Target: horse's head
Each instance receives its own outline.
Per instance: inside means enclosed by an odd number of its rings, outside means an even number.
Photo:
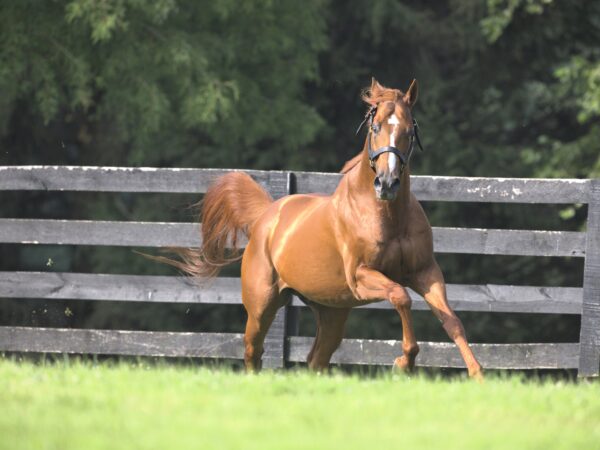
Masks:
[[[377,198],[381,200],[394,200],[401,185],[401,178],[409,162],[416,141],[420,145],[417,132],[417,126],[410,111],[416,102],[418,93],[418,86],[417,81],[413,80],[407,92],[403,93],[399,90],[386,88],[381,85],[373,78],[371,87],[364,93],[363,100],[369,104],[370,108],[363,123],[368,122],[369,128],[367,139],[367,146],[371,167],[375,173],[374,186]]]

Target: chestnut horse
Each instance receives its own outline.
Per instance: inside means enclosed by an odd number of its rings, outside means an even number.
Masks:
[[[227,248],[241,231],[248,235],[248,243],[241,257],[242,300],[248,315],[245,333],[245,365],[248,370],[260,370],[264,339],[278,309],[289,303],[292,293],[296,293],[313,309],[317,322],[316,338],[308,357],[308,367],[318,370],[327,368],[332,355],[342,340],[346,321],[351,308],[373,302],[389,300],[400,315],[403,333],[402,346],[403,355],[395,360],[394,365],[405,370],[412,370],[419,349],[414,334],[411,319],[411,301],[405,285],[422,295],[450,337],[456,344],[472,377],[481,378],[482,370],[467,342],[462,324],[448,304],[443,276],[433,254],[432,230],[422,208],[410,190],[409,159],[418,136],[411,110],[417,99],[418,85],[414,79],[406,93],[384,87],[374,80],[362,97],[370,108],[363,124],[368,121],[369,130],[362,152],[344,166],[345,175],[332,195],[309,194],[288,196],[275,201],[249,176],[242,172],[230,173],[219,178],[207,191],[202,206],[202,229],[203,243],[201,249],[178,249],[182,262],[158,257],[191,275],[206,278],[216,276],[222,266],[237,258],[228,257]]]

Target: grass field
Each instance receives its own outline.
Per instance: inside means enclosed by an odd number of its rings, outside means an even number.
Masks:
[[[165,365],[63,363],[47,364],[19,363],[0,358],[0,449],[8,449],[231,449],[462,449],[600,449],[600,383],[588,383],[524,381],[515,377],[489,379],[482,385],[466,380],[437,380],[422,376],[381,376],[369,378],[344,375],[317,376],[303,371],[247,375],[229,370]]]

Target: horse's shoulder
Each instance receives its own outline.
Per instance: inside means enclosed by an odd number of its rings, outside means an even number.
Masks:
[[[421,204],[413,193],[411,192],[410,196],[409,209],[409,214],[413,219],[422,218],[427,219],[426,215]]]
[[[411,198],[408,213],[408,234],[414,237],[415,236],[426,234],[431,234],[431,226],[427,217],[420,203],[411,192]]]

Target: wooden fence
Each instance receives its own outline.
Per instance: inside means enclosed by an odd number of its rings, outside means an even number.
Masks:
[[[449,302],[458,311],[581,314],[580,343],[510,344],[472,344],[473,350],[485,368],[556,368],[577,369],[580,376],[599,376],[600,357],[600,180],[471,178],[453,177],[413,176],[412,190],[421,201],[485,202],[514,203],[588,204],[587,232],[506,230],[434,227],[434,246],[437,253],[463,253],[493,255],[524,255],[585,258],[583,286],[578,288],[498,285],[448,285]],[[240,304],[240,279],[219,277],[210,287],[200,289],[182,277],[40,272],[0,272],[0,297],[108,301]],[[192,333],[19,327],[0,327],[0,351],[231,358],[243,358],[243,336],[235,333]],[[0,166],[0,190],[85,191],[103,192],[204,193],[212,181],[227,170],[46,166]],[[22,219],[1,218],[0,223],[0,243],[159,247],[164,246],[199,246],[197,223],[173,223]],[[266,341],[264,364],[270,367],[284,367],[287,363],[304,361],[313,338],[290,335],[287,316],[295,308],[305,307],[296,297],[292,304],[278,313]],[[333,192],[339,181],[339,174],[267,171],[247,171],[276,198],[292,193]],[[345,339],[333,358],[334,363],[389,365],[400,352],[400,341]],[[420,342],[421,352],[416,361],[420,366],[465,367],[457,350],[452,343]],[[414,310],[428,309],[422,298],[412,292]],[[389,303],[383,302],[364,307],[390,309]]]

